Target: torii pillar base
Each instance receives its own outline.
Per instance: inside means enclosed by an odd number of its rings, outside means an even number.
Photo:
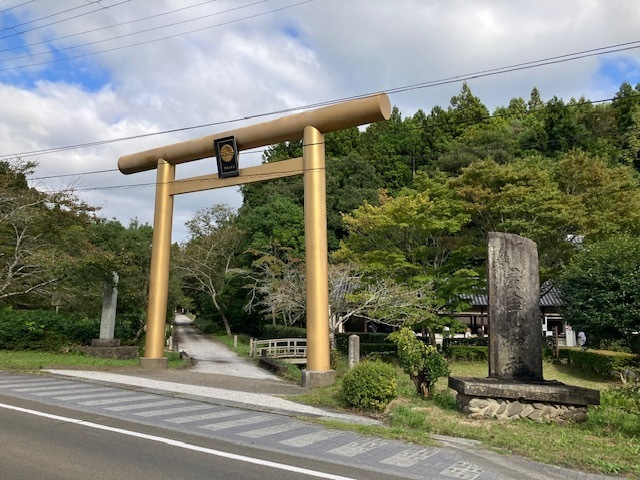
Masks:
[[[335,370],[315,371],[304,369],[302,372],[301,386],[307,388],[313,388],[329,386],[335,383],[336,378],[336,374]]]
[[[140,357],[140,367],[147,370],[166,370],[168,367],[168,358],[165,357],[161,358],[150,358]]]

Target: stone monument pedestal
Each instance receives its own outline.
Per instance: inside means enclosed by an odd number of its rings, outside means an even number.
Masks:
[[[92,339],[91,346],[82,347],[80,350],[86,354],[101,358],[124,359],[134,359],[139,357],[139,348],[136,346],[121,346],[121,341],[118,339],[104,339]]]
[[[526,382],[491,378],[473,378],[449,377],[449,387],[457,391],[457,405],[459,410],[473,418],[519,419],[524,418],[539,421],[586,421],[588,405],[600,405],[599,391],[580,387],[571,386],[555,381]]]

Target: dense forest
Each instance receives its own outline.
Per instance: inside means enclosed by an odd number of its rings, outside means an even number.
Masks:
[[[408,322],[417,327],[437,329],[453,321],[448,315],[464,306],[461,294],[483,290],[487,231],[517,233],[536,241],[539,249],[541,281],[553,280],[567,292],[569,320],[603,336],[620,337],[640,328],[640,260],[631,258],[640,231],[640,87],[623,83],[612,101],[595,103],[585,98],[543,100],[535,87],[528,99],[516,98],[491,113],[466,83],[447,105],[404,117],[396,107],[389,121],[326,135],[327,203],[332,329],[355,314],[393,325]],[[0,166],[0,303],[11,309],[53,309],[99,317],[102,285],[114,270],[120,275],[117,336],[135,342],[143,333],[152,227],[134,222],[127,226],[100,218],[93,209],[69,195],[43,193],[27,186],[26,177],[34,166],[15,161]],[[255,334],[264,323],[304,326],[304,235],[303,184],[300,176],[242,186],[243,204],[237,213],[220,204],[197,212],[188,223],[189,241],[173,247],[170,304],[186,307],[218,329]],[[585,318],[585,292],[603,287],[624,292],[611,305],[625,304],[625,314],[604,316],[593,308]],[[274,162],[302,155],[301,141],[270,146],[264,153],[263,162]],[[603,272],[589,284],[591,264],[598,261],[618,269]],[[625,284],[612,287],[616,279],[625,279]]]

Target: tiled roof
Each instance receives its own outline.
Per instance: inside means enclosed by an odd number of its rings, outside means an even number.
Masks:
[[[557,307],[564,306],[565,302],[559,289],[548,282],[545,282],[540,289],[543,294],[540,299],[540,307]],[[473,306],[488,306],[487,296],[484,292],[480,294],[468,294],[462,295],[463,299],[468,301]]]

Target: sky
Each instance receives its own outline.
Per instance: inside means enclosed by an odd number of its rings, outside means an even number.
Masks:
[[[640,9],[634,0],[232,0],[0,0],[0,161],[36,161],[30,184],[43,190],[73,189],[79,198],[99,208],[99,215],[128,225],[131,220],[153,224],[155,171],[125,175],[116,170],[121,156],[279,118],[282,111],[377,92],[388,92],[392,105],[397,106],[404,117],[439,106],[446,108],[465,82],[491,111],[518,96],[527,99],[535,86],[545,101],[552,97],[600,100],[612,98],[624,80],[634,85],[640,82]],[[221,202],[237,209],[243,201],[237,187],[177,196],[174,205],[173,241],[187,240],[186,222],[199,210]],[[216,172],[215,159],[205,159],[176,166],[178,179]],[[240,154],[240,168],[257,165],[262,161],[262,148]]]

